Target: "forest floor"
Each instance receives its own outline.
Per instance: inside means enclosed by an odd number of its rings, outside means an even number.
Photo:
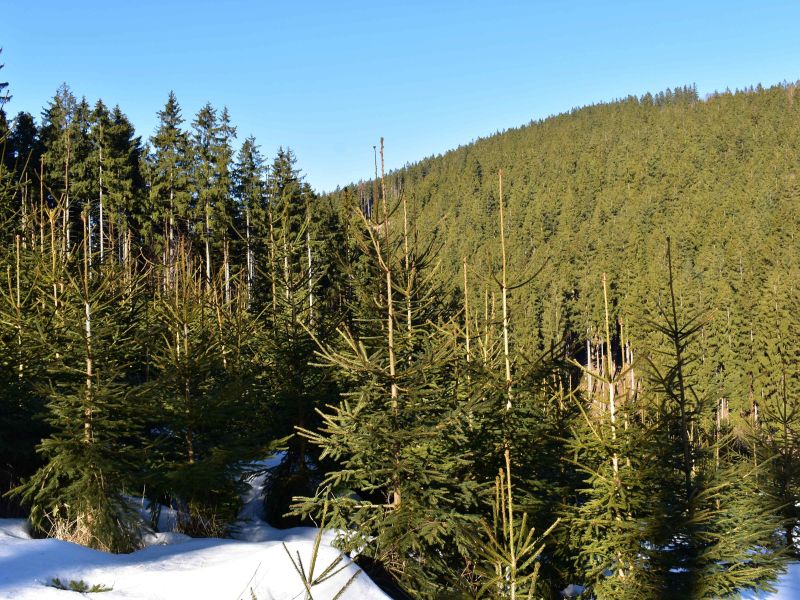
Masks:
[[[53,588],[55,578],[65,587],[82,581],[88,589],[95,585],[104,590],[83,595],[104,600],[176,600],[182,598],[197,600],[301,600],[304,596],[304,585],[292,562],[298,562],[298,552],[304,569],[308,570],[318,529],[307,527],[278,530],[261,520],[261,493],[264,477],[259,475],[251,481],[234,539],[194,538],[168,531],[174,512],[164,509],[158,527],[166,532],[150,534],[145,537],[146,547],[130,554],[111,554],[94,550],[61,540],[31,538],[25,519],[0,519],[0,597],[23,600],[65,599],[78,597],[75,592]],[[315,600],[331,599],[357,573],[340,600],[390,600],[355,564],[344,558],[344,570],[312,589]],[[340,555],[331,545],[333,532],[323,532],[315,570],[317,576]],[[289,558],[283,544],[292,552],[293,561]]]

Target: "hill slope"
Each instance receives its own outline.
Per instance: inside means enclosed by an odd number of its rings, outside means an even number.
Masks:
[[[529,346],[541,348],[566,337],[578,346],[601,325],[601,273],[606,272],[611,283],[613,311],[623,322],[632,323],[629,334],[636,341],[636,321],[643,319],[665,281],[666,236],[672,237],[683,302],[704,308],[715,315],[704,331],[707,381],[722,385],[735,407],[748,411],[753,398],[769,392],[774,374],[757,363],[765,361],[766,343],[777,335],[777,328],[797,329],[799,245],[796,236],[800,222],[800,186],[796,177],[800,158],[800,96],[792,84],[714,95],[701,101],[693,87],[583,108],[489,137],[389,174],[388,189],[403,193],[417,206],[423,227],[435,232],[442,245],[443,276],[453,278],[465,256],[477,274],[486,274],[498,266],[498,171],[503,168],[512,268],[521,280],[539,266],[544,268],[532,283],[515,292],[514,306]],[[352,185],[338,194],[344,199],[360,191]],[[476,278],[472,292],[478,294],[483,284]],[[365,185],[360,192],[370,197],[372,185]]]

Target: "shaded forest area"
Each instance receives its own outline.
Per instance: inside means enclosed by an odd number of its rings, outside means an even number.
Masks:
[[[173,94],[159,113],[159,129],[144,144],[120,108],[87,103],[62,86],[37,121],[26,112],[0,122],[4,150],[0,176],[0,477],[3,514],[29,514],[38,532],[117,552],[137,548],[141,535],[129,503],[133,495],[160,504],[178,508],[180,530],[193,535],[224,535],[237,515],[242,472],[280,448],[284,453],[264,502],[270,521],[282,527],[312,516],[344,531],[339,544],[396,598],[555,598],[571,584],[585,586],[584,598],[714,598],[769,585],[796,550],[800,368],[798,264],[800,106],[792,84],[699,98],[693,87],[588,107],[493,136],[384,176],[382,141],[372,180],[319,196],[304,183],[291,151],[281,149],[270,162],[249,137],[235,150],[236,130],[227,111],[205,105],[188,125]]]

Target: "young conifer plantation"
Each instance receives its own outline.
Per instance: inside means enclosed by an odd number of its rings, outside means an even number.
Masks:
[[[339,533],[339,546],[394,598],[559,598],[568,593],[594,599],[731,598],[746,590],[767,590],[798,551],[800,489],[800,223],[800,101],[792,84],[699,98],[693,87],[597,105],[514,129],[386,174],[382,139],[372,179],[319,196],[305,181],[292,150],[282,148],[268,158],[252,136],[239,143],[229,110],[207,104],[190,118],[170,92],[151,136],[142,139],[119,106],[87,102],[62,85],[40,115],[6,116],[0,88],[0,516],[28,515],[37,533],[120,554],[140,548],[142,531],[130,499],[144,497],[152,506],[154,527],[160,505],[177,509],[179,530],[195,537],[226,536],[239,513],[243,471],[279,451],[280,461],[269,473],[264,514],[279,528],[322,519]]]

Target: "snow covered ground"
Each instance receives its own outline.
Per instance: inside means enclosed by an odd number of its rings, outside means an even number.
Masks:
[[[261,520],[259,494],[263,476],[253,480],[241,514],[242,521],[234,539],[194,539],[178,533],[157,533],[146,538],[147,547],[131,554],[115,555],[97,551],[55,539],[31,539],[26,521],[19,519],[0,519],[0,598],[34,600],[78,598],[74,592],[59,590],[48,585],[55,578],[66,584],[73,580],[111,588],[108,592],[85,594],[103,600],[179,600],[186,597],[195,600],[266,600],[301,600],[304,596],[303,584],[282,544],[286,545],[296,560],[298,551],[305,569],[309,567],[317,528],[274,529]],[[342,596],[342,600],[389,600],[387,596],[363,573],[359,573]],[[314,600],[332,599],[359,569],[346,559],[347,567],[331,579],[313,588]],[[319,574],[340,555],[331,547],[332,533],[326,532],[323,536],[315,571]],[[162,513],[162,523],[170,521],[170,510]]]

